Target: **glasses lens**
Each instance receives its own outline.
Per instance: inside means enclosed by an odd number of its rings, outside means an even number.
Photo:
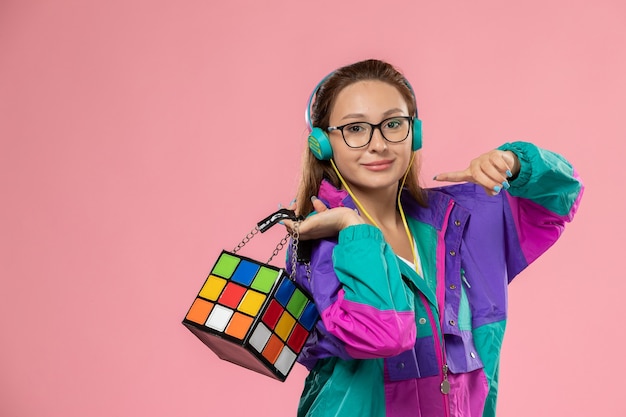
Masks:
[[[396,117],[384,120],[381,124],[381,130],[384,138],[391,142],[400,142],[406,139],[408,135],[410,128],[409,118],[405,117]]]
[[[369,142],[370,136],[370,132],[372,128],[370,124],[364,123],[353,123],[344,126],[342,131],[346,144],[351,147],[360,147],[365,146]]]

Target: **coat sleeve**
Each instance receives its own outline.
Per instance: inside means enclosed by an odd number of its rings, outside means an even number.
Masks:
[[[509,281],[523,269],[555,243],[562,233],[566,223],[572,220],[578,208],[584,189],[581,179],[570,163],[560,155],[525,142],[514,142],[502,145],[497,149],[513,151],[517,156],[521,165],[518,177],[511,181],[506,198],[514,229],[511,234],[515,233],[523,258],[523,262],[508,262],[508,271]],[[519,253],[510,256],[519,259]]]
[[[362,224],[348,227],[340,232],[336,243],[331,241],[321,241],[313,250],[311,258],[309,289],[319,310],[325,329],[344,346],[345,352],[354,359],[388,357],[393,356],[412,348],[415,342],[416,332],[413,298],[400,273],[397,258],[384,239],[381,231],[373,226]]]

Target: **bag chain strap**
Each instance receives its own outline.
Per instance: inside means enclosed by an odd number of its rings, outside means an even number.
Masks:
[[[299,227],[302,220],[294,222],[294,226],[291,245],[292,251],[292,260],[291,258],[292,267],[290,277],[291,281],[295,281],[296,266],[297,260],[297,251],[299,240]],[[310,260],[304,263],[306,274],[307,280],[310,284],[311,279]]]
[[[258,226],[255,226],[242,240],[231,252],[236,253],[248,243],[259,231],[259,230]]]
[[[290,237],[292,238],[291,247],[292,250],[291,263],[292,268],[289,277],[292,281],[295,281],[296,266],[297,260],[297,252],[299,240],[299,226],[302,220],[298,220],[294,222],[293,234],[287,233],[286,236],[282,238],[273,251],[272,254],[266,263],[269,264],[273,259],[284,247],[287,243]],[[259,227],[255,226],[242,240],[232,251],[235,254],[247,244],[255,235],[259,233]],[[307,279],[310,283],[310,265],[307,261],[306,266]]]

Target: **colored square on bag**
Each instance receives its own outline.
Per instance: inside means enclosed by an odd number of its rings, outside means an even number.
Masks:
[[[297,357],[297,355],[287,347],[284,347],[279,356],[274,364],[277,370],[283,374],[283,375],[287,375],[295,362]]]
[[[272,333],[267,327],[260,323],[256,328],[253,333],[249,341],[250,345],[258,352],[262,352],[270,337]]]
[[[272,335],[269,340],[262,353],[263,355],[270,363],[274,364],[282,350],[284,345],[282,341],[275,335]]]
[[[218,331],[223,332],[227,325],[234,312],[233,310],[224,307],[220,305],[215,305],[210,314],[205,325],[208,327]]]
[[[225,332],[227,334],[241,340],[244,339],[253,321],[253,318],[238,312],[235,312],[226,329]]]
[[[306,296],[300,290],[296,288],[291,297],[286,307],[287,309],[294,317],[299,318],[303,311],[306,305],[308,300]]]
[[[270,329],[274,329],[281,315],[284,310],[276,300],[271,300],[271,301],[263,316],[262,320]]]
[[[243,285],[248,286],[250,285],[260,267],[258,264],[250,262],[246,260],[241,260],[231,278],[232,281],[237,282]]]
[[[300,316],[299,320],[303,327],[310,331],[315,324],[319,318],[319,314],[315,305],[310,301],[306,306],[301,316]]]
[[[292,295],[296,288],[293,282],[288,279],[284,279],[280,285],[274,297],[280,302],[283,307],[286,307]]]
[[[218,298],[227,282],[225,279],[212,275],[210,275],[202,288],[199,293],[199,296],[212,301],[216,301]]]
[[[241,300],[246,291],[246,288],[236,284],[229,282],[223,292],[218,301],[219,303],[232,308],[235,309]]]
[[[279,275],[279,271],[273,270],[266,267],[262,266],[253,281],[250,287],[254,289],[267,294],[271,290]]]
[[[304,327],[299,324],[296,324],[287,342],[287,345],[296,352],[300,352],[309,335],[309,333]]]
[[[204,325],[214,305],[214,304],[208,301],[204,300],[200,298],[196,298],[193,303],[187,315],[186,314],[186,319],[199,324]]]
[[[212,273],[213,274],[227,279],[231,277],[233,272],[236,268],[240,261],[238,257],[232,255],[225,252],[223,252],[213,268]]]
[[[285,311],[282,315],[274,330],[277,335],[284,341],[286,341],[294,326],[296,322],[295,318]]]
[[[263,304],[266,299],[265,295],[258,292],[252,290],[248,290],[243,297],[238,307],[238,310],[252,316],[256,316],[261,308]]]

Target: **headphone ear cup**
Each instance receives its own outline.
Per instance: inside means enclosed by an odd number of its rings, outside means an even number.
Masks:
[[[421,149],[422,145],[422,121],[414,117],[413,121],[413,125],[412,129],[413,133],[412,144],[412,150],[415,151]]]
[[[325,132],[321,129],[316,127],[311,130],[308,138],[308,142],[309,148],[315,157],[320,160],[329,160],[333,157],[333,153],[329,138]]]

